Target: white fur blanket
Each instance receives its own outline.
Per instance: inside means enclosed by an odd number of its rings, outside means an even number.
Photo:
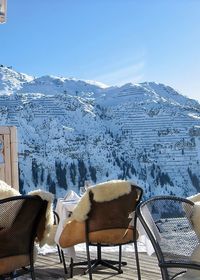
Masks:
[[[85,221],[90,210],[91,204],[90,206],[89,194],[90,190],[94,195],[93,199],[98,202],[100,202],[109,201],[117,198],[125,194],[126,194],[130,193],[131,189],[131,185],[136,185],[135,183],[122,180],[113,180],[111,181],[105,182],[92,187],[89,187],[86,192],[77,205],[68,221],[71,220],[75,220],[79,222]]]
[[[194,203],[194,206],[192,214],[188,219],[190,219],[194,228],[194,230],[200,240],[200,193],[193,196],[186,198]],[[183,280],[195,280],[200,279],[200,270],[188,269],[186,273],[178,279]],[[197,245],[197,246],[194,250],[190,258],[192,260],[190,261],[199,262],[200,256],[200,245]]]
[[[6,183],[4,181],[0,180],[0,199],[8,198],[9,197],[21,195],[18,191],[13,188]]]
[[[43,239],[39,242],[40,247],[47,243],[51,243],[50,239],[52,239],[51,234],[51,233],[53,226],[54,221],[52,204],[53,200],[53,194],[50,193],[39,189],[39,190],[32,191],[27,194],[30,195],[37,195],[41,197],[42,199],[47,201],[48,202],[46,214],[45,231],[44,229]],[[9,197],[21,195],[18,191],[13,188],[3,181],[0,180],[0,199],[8,198]]]
[[[187,198],[187,199],[192,201],[194,203],[194,207],[193,212],[191,218],[192,223],[195,231],[199,238],[200,238],[200,193],[199,193],[195,195]]]
[[[54,225],[53,227],[54,222],[53,209],[53,203],[52,205],[53,199],[53,194],[49,192],[45,191],[38,189],[40,190],[35,190],[28,193],[28,195],[36,195],[40,196],[42,200],[46,200],[48,202],[47,206],[46,215],[45,229],[43,234],[43,238],[39,243],[40,247],[41,247],[47,243],[47,244],[52,245],[52,232],[54,229]]]

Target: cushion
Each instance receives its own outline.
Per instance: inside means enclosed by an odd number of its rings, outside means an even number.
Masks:
[[[133,241],[133,229],[127,229],[115,228],[117,229],[98,230],[100,231],[91,232],[89,235],[90,242],[95,243],[103,243],[112,245],[117,244],[121,244]],[[85,238],[85,222],[79,222],[74,220],[72,221],[68,221],[63,230],[61,235],[59,239],[59,243],[62,248],[65,248],[73,246],[80,243],[84,243],[86,241]],[[136,236],[138,239],[138,232],[136,232]]]
[[[18,268],[24,267],[30,264],[29,257],[28,255],[20,255],[18,256],[13,256],[2,258],[0,260],[0,275],[12,272]]]

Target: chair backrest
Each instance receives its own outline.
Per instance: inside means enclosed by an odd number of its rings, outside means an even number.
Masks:
[[[91,208],[90,212],[88,216],[88,232],[92,232],[100,230],[120,228],[126,228],[131,227],[130,222],[132,219],[131,212],[135,211],[136,207],[140,201],[142,194],[142,190],[140,187],[132,185],[131,188],[131,192],[123,195],[115,199],[108,201],[100,202],[96,202],[93,198],[93,194],[94,193],[90,192],[90,198]]]
[[[30,196],[17,196],[4,199],[0,201],[0,258],[4,258],[4,257],[30,254],[33,246],[34,240],[36,236],[38,227],[41,217],[43,217],[47,207],[46,201],[42,200],[39,196]]]
[[[193,228],[191,221],[191,216],[193,211],[194,203],[186,199],[172,196],[158,196],[150,199],[140,204],[137,208],[136,212],[151,241],[157,256],[162,273],[163,279],[169,279],[173,275],[183,273],[182,264],[185,263],[186,268],[188,263],[192,263],[191,257],[194,251],[199,246],[199,240]],[[180,268],[173,269],[168,268],[171,266]],[[170,260],[171,265],[168,264]]]

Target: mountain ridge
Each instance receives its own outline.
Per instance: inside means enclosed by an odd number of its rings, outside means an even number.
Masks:
[[[160,194],[173,194],[187,196],[200,191],[200,173],[199,169],[200,151],[200,104],[196,101],[183,96],[172,88],[163,84],[148,82],[137,84],[128,84],[118,87],[101,87],[96,84],[92,84],[80,80],[47,76],[37,78],[16,72],[11,69],[0,67],[0,125],[16,125],[18,129],[19,144],[20,187],[22,192],[26,192],[31,189],[40,187],[52,191],[57,196],[63,196],[69,188],[77,191],[88,179],[93,184],[111,179],[124,179],[133,180],[143,187],[145,196]]]

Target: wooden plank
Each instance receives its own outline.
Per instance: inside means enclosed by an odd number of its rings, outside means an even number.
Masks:
[[[3,151],[5,160],[5,180],[8,185],[11,185],[12,184],[11,177],[11,166],[10,149],[10,135],[5,134],[4,137],[4,147]]]
[[[4,157],[3,152],[4,144],[4,140],[3,135],[0,135],[0,163],[4,163]]]
[[[4,165],[1,166],[0,171],[0,179],[4,181],[13,187],[18,190],[19,188],[18,168],[18,164],[17,143],[17,131],[16,127],[2,127],[1,125],[0,130],[0,142],[2,143],[3,151],[0,150],[0,153],[2,153]],[[0,164],[2,163],[1,161]]]
[[[63,265],[59,261],[58,252],[45,255],[39,255],[36,262],[35,267],[36,280],[58,279],[60,280],[69,279],[69,275],[65,275],[64,272]],[[137,276],[137,272],[135,262],[134,252],[123,252],[123,261],[127,261],[127,266],[122,266],[123,274],[118,274],[114,271],[104,267],[98,267],[98,269],[94,271],[93,276],[93,280],[104,280],[108,279],[113,280],[138,280]],[[162,279],[157,263],[157,258],[154,256],[149,256],[145,253],[140,253],[139,255],[140,261],[142,280],[158,280]],[[76,280],[89,279],[88,274],[84,275],[84,267],[74,267],[74,275],[73,279]],[[116,251],[112,252],[106,253],[106,257],[110,259],[117,259],[118,255]],[[79,251],[81,252],[77,252],[77,257],[78,261],[86,259],[86,252]],[[90,254],[92,258],[96,257],[95,251]],[[28,278],[27,276],[23,276],[22,278],[19,278],[24,280]],[[69,265],[67,262],[67,266]]]
[[[4,163],[0,163],[0,180],[5,181],[5,173],[4,168],[5,170],[5,164]]]
[[[0,126],[0,134],[10,134],[10,130],[9,127],[5,126]]]
[[[6,181],[5,180],[5,174],[4,170],[5,166],[4,162],[5,162],[3,151],[4,146],[4,142],[3,135],[0,135],[0,180]]]
[[[13,126],[14,127],[10,127],[10,142],[11,148],[10,146],[11,162],[11,175],[12,187],[16,189],[17,190],[19,190],[19,183],[18,166],[18,156],[17,143],[18,145],[17,138],[17,128]]]

